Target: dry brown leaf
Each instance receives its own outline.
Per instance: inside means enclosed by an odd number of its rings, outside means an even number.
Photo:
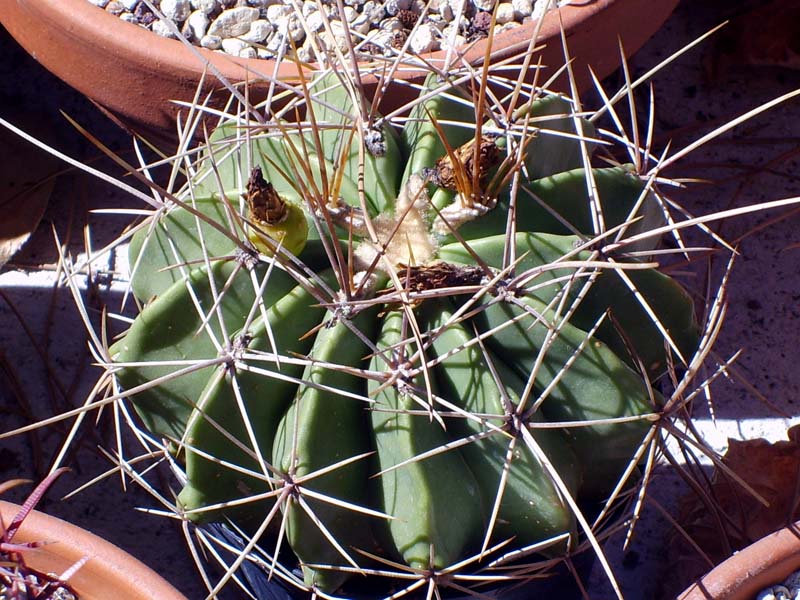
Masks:
[[[708,66],[712,78],[716,78],[729,69],[743,65],[777,67],[800,69],[800,3],[796,0],[762,0],[748,3],[744,12],[737,15],[721,33]]]
[[[677,522],[714,564],[718,564],[740,549],[800,518],[798,487],[800,480],[800,425],[788,430],[788,440],[771,443],[763,439],[741,441],[730,439],[728,449],[722,462],[767,502],[767,506],[720,468],[715,469],[705,490],[710,504],[692,492],[682,499]],[[671,571],[675,576],[674,587],[663,597],[672,597],[687,584],[710,570],[709,564],[689,543],[681,534],[675,534],[670,547]]]
[[[800,425],[788,429],[788,440],[771,443],[763,439],[741,441],[729,439],[727,451],[721,461],[767,502],[768,507],[721,468],[715,468],[710,478],[710,485],[704,486],[708,503],[695,493],[689,493],[681,500],[677,522],[714,565],[721,563],[734,552],[799,519],[798,485],[800,481]],[[672,598],[690,583],[710,570],[710,564],[679,532],[671,540],[669,551],[670,563],[668,572],[674,575],[664,582],[661,598]]]

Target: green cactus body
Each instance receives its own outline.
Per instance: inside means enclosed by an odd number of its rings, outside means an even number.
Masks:
[[[267,309],[266,318],[255,321],[248,332],[240,332],[237,338],[247,343],[243,350],[252,356],[246,365],[254,370],[235,368],[236,382],[256,444],[251,443],[242,412],[233,408],[239,405],[229,364],[221,365],[217,377],[212,377],[202,395],[204,403],[196,408],[189,421],[186,436],[186,471],[188,483],[178,496],[182,506],[188,511],[265,492],[275,487],[267,482],[274,473],[263,472],[263,465],[271,465],[273,441],[280,420],[288,407],[303,371],[302,365],[286,361],[294,354],[307,354],[313,344],[314,336],[303,337],[323,319],[324,309],[312,306],[315,300],[302,286],[298,286]],[[277,350],[282,355],[268,360],[258,360],[258,354],[270,355]],[[206,512],[198,512],[193,518],[201,521],[211,518]],[[233,443],[230,436],[245,443],[243,448]],[[217,461],[226,461],[229,466],[223,466]],[[260,465],[257,454],[265,461]],[[248,505],[246,512],[255,512]]]
[[[332,464],[370,452],[370,445],[366,429],[365,401],[357,399],[366,393],[366,381],[352,374],[313,363],[307,367],[294,400],[278,425],[274,443],[274,463],[282,472],[300,478]],[[346,572],[328,569],[323,566],[346,566],[348,562],[292,496],[285,504],[287,539],[302,562],[306,583],[327,591],[335,591],[348,576]],[[371,550],[373,545],[369,518],[353,510],[314,498],[306,500],[317,518],[346,552],[355,554],[353,561],[360,558],[354,549]],[[368,462],[362,458],[311,480],[303,485],[334,500],[344,501],[361,506],[368,506]],[[341,320],[328,320],[318,334],[312,354],[313,361],[359,367],[368,349]],[[358,315],[350,324],[369,337],[374,336],[376,323],[375,309]],[[355,394],[356,399],[343,394]]]
[[[484,522],[478,485],[459,450],[450,449],[416,462],[414,457],[438,448],[444,449],[449,440],[446,430],[425,413],[425,406],[414,401],[411,386],[416,383],[418,389],[425,390],[424,378],[421,374],[414,383],[399,381],[387,386],[371,379],[370,386],[375,402],[371,413],[372,429],[379,468],[383,473],[379,479],[379,508],[393,518],[388,524],[392,541],[407,564],[418,569],[442,569],[458,561],[475,547]],[[390,363],[398,362],[390,353],[403,339],[403,312],[393,311],[386,315],[378,342],[378,349],[388,353],[387,357],[376,355],[371,364],[373,370],[381,371],[397,369]],[[411,409],[423,414],[407,414]]]
[[[494,415],[495,419],[475,420],[469,418],[451,419],[450,432],[465,437],[472,435],[489,435],[464,447],[463,453],[480,484],[485,506],[490,511],[499,499],[499,509],[493,531],[496,541],[512,538],[521,545],[533,544],[574,531],[574,517],[557,486],[534,453],[514,429],[514,411],[519,404],[519,394],[525,384],[495,356],[487,356],[478,345],[472,344],[475,336],[465,323],[451,321],[453,312],[446,307],[436,306],[425,323],[430,331],[441,331],[434,337],[432,348],[435,355],[444,359],[435,370],[441,394],[467,413],[473,415]],[[576,494],[582,475],[576,457],[559,431],[533,429],[533,435],[547,457],[554,465],[571,494]],[[566,544],[562,542],[548,549],[549,554],[563,553]],[[500,483],[507,469],[505,484]],[[493,425],[497,430],[490,429],[486,423]]]
[[[584,157],[594,143],[577,141],[577,122],[589,138],[595,133],[590,123],[576,119],[566,99],[547,97],[514,112],[514,135],[476,139],[475,108],[471,95],[430,78],[421,93],[436,91],[414,106],[401,132],[381,120],[364,122],[349,90],[330,74],[309,86],[313,96],[296,112],[307,120],[250,132],[230,123],[214,130],[191,182],[195,200],[157,215],[132,240],[133,291],[145,307],[125,336],[112,347],[118,380],[150,432],[185,444],[177,456],[188,477],[177,503],[194,521],[230,519],[252,532],[268,514],[276,514],[270,530],[283,532],[309,586],[348,597],[350,572],[402,562],[422,578],[465,560],[462,570],[476,572],[482,543],[507,542],[501,553],[560,537],[543,551],[553,558],[581,541],[566,494],[580,501],[607,498],[635,455],[664,402],[652,384],[678,358],[659,330],[664,329],[687,362],[699,344],[691,298],[669,277],[618,251],[609,259],[595,242]],[[309,235],[301,254],[252,252],[245,183],[256,166],[282,200],[304,210]],[[607,230],[626,221],[642,199],[628,233],[644,230],[660,219],[659,205],[630,167],[591,168]],[[524,122],[535,136],[526,138],[513,239],[508,239],[509,192],[462,188],[464,161],[487,154],[472,180],[482,186],[515,161],[498,162],[493,154],[518,145]],[[362,454],[369,455],[307,480],[309,474]],[[446,186],[446,169],[462,170],[456,186]],[[483,130],[498,131],[500,120],[486,120]]]
[[[590,423],[612,418],[637,416],[656,412],[661,403],[659,394],[599,340],[588,338],[585,332],[568,323],[561,323],[551,308],[536,298],[530,296],[519,298],[519,304],[501,300],[487,304],[484,311],[475,318],[480,330],[498,329],[486,342],[525,380],[535,371],[535,385],[538,392],[550,388],[549,396],[541,403],[541,409],[548,420],[563,422],[579,421],[588,423],[566,429],[583,470],[582,495],[599,500],[614,488],[651,425],[647,420],[638,420],[622,423]],[[557,334],[547,335],[557,329]]]
[[[216,345],[224,341],[222,326],[230,335],[240,330],[257,296],[248,272],[229,262],[214,263],[209,271],[201,268],[191,271],[187,280],[174,283],[143,310],[124,338],[111,349],[118,362],[147,363],[143,366],[121,369],[116,375],[123,388],[130,389],[165,377],[163,382],[136,395],[137,405],[150,431],[177,439],[182,439],[189,418],[215,368],[191,370],[178,377],[169,378],[170,374],[191,368],[200,361],[211,361],[220,354]],[[262,301],[268,306],[294,287],[292,279],[285,272],[273,271]],[[225,301],[218,304],[220,313],[212,312],[216,295],[226,286]],[[259,267],[258,273],[265,276],[265,269]]]

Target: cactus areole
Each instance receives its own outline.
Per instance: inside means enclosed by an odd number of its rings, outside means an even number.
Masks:
[[[671,367],[687,363],[699,343],[692,302],[680,285],[648,264],[620,253],[602,253],[606,230],[628,235],[659,222],[656,197],[629,166],[586,167],[595,130],[560,96],[543,96],[523,106],[503,128],[459,88],[431,78],[401,128],[359,119],[349,92],[328,75],[310,86],[302,123],[279,123],[260,131],[224,124],[213,133],[182,202],[159,211],[133,238],[130,254],[133,292],[146,305],[113,351],[118,381],[150,432],[167,440],[188,479],[177,499],[177,510],[194,522],[226,520],[252,536],[269,556],[279,542],[284,573],[302,569],[297,585],[347,597],[366,581],[382,594],[431,581],[460,591],[481,582],[460,576],[522,577],[529,565],[570,554],[586,539],[586,521],[575,517],[580,506],[603,501],[633,484],[642,445],[663,405],[655,383]]]

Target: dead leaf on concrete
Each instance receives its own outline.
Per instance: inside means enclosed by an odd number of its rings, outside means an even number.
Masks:
[[[698,495],[691,493],[682,499],[677,522],[714,564],[718,564],[740,549],[800,518],[800,508],[798,484],[800,480],[800,425],[788,430],[788,440],[771,443],[763,439],[740,441],[731,439],[723,463],[767,502],[767,506],[720,468],[714,469],[707,492],[710,504],[703,501]],[[676,575],[676,592],[710,570],[708,563],[681,535],[676,534],[670,546],[671,572]]]
[[[742,66],[761,66],[800,69],[800,3],[796,0],[761,0],[748,2],[745,6],[720,33],[707,66],[711,78],[715,79],[729,69]]]

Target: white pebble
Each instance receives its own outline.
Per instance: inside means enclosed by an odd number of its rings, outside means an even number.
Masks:
[[[192,8],[203,12],[207,14],[214,12],[217,8],[217,0],[190,0]]]
[[[422,23],[412,33],[410,37],[410,48],[413,53],[418,54],[428,53],[438,48],[438,44],[436,30],[428,23]]]
[[[299,60],[305,62],[309,63],[315,60],[314,56],[313,49],[310,43],[305,43],[297,49],[297,56]]]
[[[497,6],[496,15],[496,22],[501,25],[514,21],[515,17],[515,10],[513,5],[509,2],[502,2]]]
[[[139,1],[140,0],[118,0],[119,3],[124,7],[126,11],[132,12],[135,8]],[[121,13],[120,18],[124,18]]]
[[[326,30],[319,34],[319,37],[323,44],[329,48],[337,46],[340,50],[345,51],[347,50],[347,42],[343,26],[340,21],[331,21],[331,30],[330,32]]]
[[[311,16],[310,15],[315,12],[319,12],[319,8],[316,2],[312,0],[308,0],[303,3],[302,8],[302,15],[305,17]]]
[[[369,0],[364,4],[362,13],[372,25],[378,25],[383,20],[386,15],[386,13],[383,5],[372,0]]]
[[[256,57],[260,59],[271,60],[269,59],[274,59],[276,55],[272,52],[267,49],[259,46],[256,50]]]
[[[126,22],[137,24],[138,24],[138,20],[136,16],[132,13],[126,11],[117,16],[117,17]]]
[[[441,46],[444,48],[452,47],[453,48],[458,48],[466,43],[466,38],[458,32],[458,28],[453,25],[448,25],[441,31]]]
[[[520,22],[512,21],[501,25],[497,24],[494,28],[494,35],[496,36],[501,34],[505,32],[520,26]]]
[[[101,8],[105,8],[108,4],[110,0],[88,0],[93,4]]]
[[[201,38],[200,43],[201,47],[212,50],[216,50],[221,48],[222,44],[222,38],[218,36],[214,35],[206,35]]]
[[[267,7],[266,13],[266,17],[268,21],[274,22],[281,18],[287,17],[293,12],[293,8],[291,6],[283,4],[274,4]]]
[[[254,44],[258,44],[263,42],[271,35],[274,30],[273,24],[266,20],[262,19],[257,20],[252,22],[249,30],[246,34],[239,36],[241,40]]]
[[[194,10],[186,20],[185,28],[186,27],[194,40],[200,40],[205,36],[209,26],[210,20],[207,14],[201,10]]]
[[[251,46],[246,42],[237,38],[224,38],[221,43],[223,51],[234,56],[239,56],[241,51]]]
[[[310,31],[315,33],[324,30],[324,17],[321,12],[317,11],[318,12],[311,13],[306,19],[306,25]]]
[[[396,18],[390,18],[381,22],[380,27],[381,31],[394,32],[402,31],[405,29],[402,23]]]
[[[223,11],[211,24],[208,31],[208,35],[215,35],[225,38],[232,38],[246,33],[250,29],[250,24],[259,17],[259,9],[248,7],[238,7]]]
[[[441,0],[439,4],[438,11],[439,13],[445,21],[450,22],[455,18],[455,14],[452,0]]]
[[[472,0],[473,5],[476,9],[489,12],[493,9],[496,0]]]
[[[152,27],[152,31],[158,35],[162,37],[169,38],[174,38],[176,37],[169,25],[165,22],[161,20],[153,21]]]
[[[296,14],[292,11],[289,15],[280,18],[274,21],[273,24],[276,32],[283,37],[286,36],[286,39],[290,39],[295,42],[301,42],[305,37],[305,31],[302,26],[302,24]]]
[[[372,26],[367,16],[360,14],[350,23],[350,26],[353,31],[362,35],[366,35],[370,30]]]
[[[344,6],[344,21],[348,23],[352,23],[357,16],[357,12],[353,7],[349,6]]]
[[[385,11],[388,15],[393,16],[397,14],[401,10],[407,10],[411,8],[412,4],[412,0],[386,0],[384,7]]]
[[[440,32],[447,26],[447,22],[440,16],[442,15],[433,14],[428,16],[428,23],[438,31]]]
[[[532,14],[533,10],[533,5],[531,0],[511,0],[511,3],[514,8],[515,12],[515,16],[517,20],[521,20],[526,17],[528,17]]]
[[[160,9],[164,16],[174,21],[181,23],[187,19],[191,12],[191,6],[189,0],[161,0]]]

